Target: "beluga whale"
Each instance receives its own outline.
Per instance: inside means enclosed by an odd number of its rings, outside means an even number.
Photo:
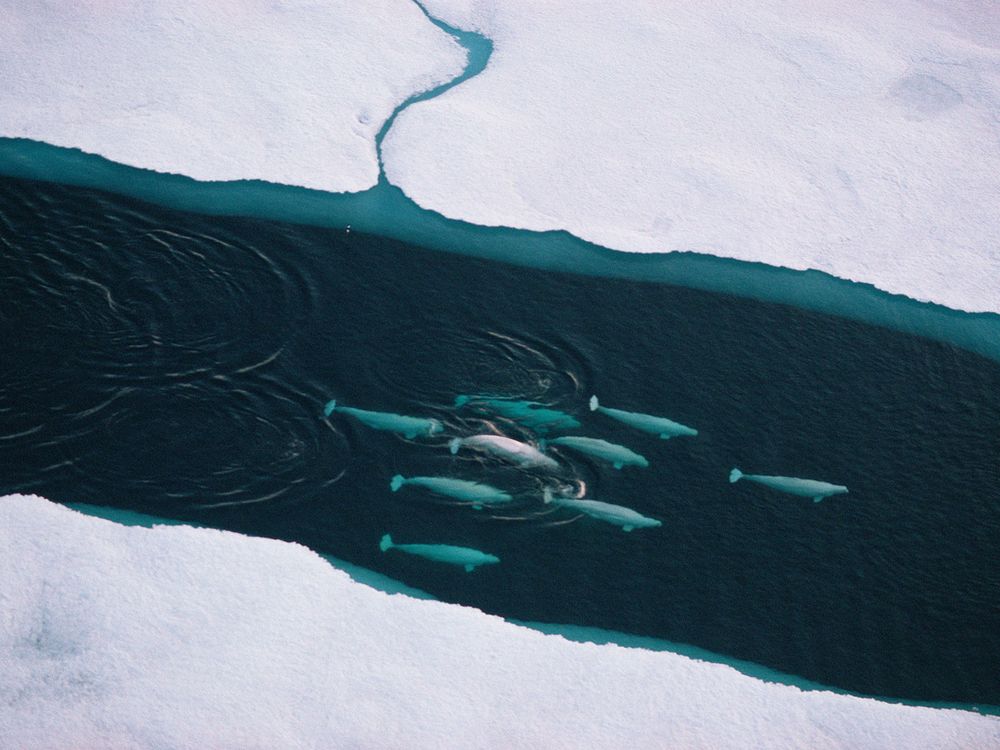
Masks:
[[[657,435],[662,439],[668,439],[681,436],[698,436],[698,430],[663,417],[628,411],[601,406],[597,396],[593,395],[589,401],[590,411],[596,411],[629,426],[639,430]]]
[[[663,526],[660,520],[644,516],[633,509],[618,505],[589,499],[564,497],[552,494],[551,490],[546,489],[543,496],[545,503],[557,505],[621,527],[625,532],[629,532],[636,528],[647,528]]]
[[[420,436],[431,436],[441,433],[444,429],[443,425],[438,419],[430,418],[405,416],[387,412],[379,412],[338,405],[336,400],[331,400],[326,403],[323,412],[325,417],[329,417],[335,412],[351,416],[372,429],[398,433],[410,439]]]
[[[481,434],[462,438],[455,438],[449,442],[449,446],[452,454],[456,454],[462,448],[469,448],[487,453],[514,464],[522,468],[535,468],[558,469],[559,465],[557,461],[528,443],[503,436],[488,434]]]
[[[580,427],[579,421],[564,412],[549,408],[537,402],[511,399],[485,395],[458,395],[454,402],[456,408],[467,406],[483,411],[488,411],[511,420],[539,434],[544,434],[550,431],[568,430]]]
[[[508,503],[513,499],[509,493],[492,486],[472,481],[447,477],[425,476],[417,476],[406,478],[398,474],[391,479],[390,487],[393,492],[397,492],[405,485],[418,486],[436,494],[471,503],[475,509],[480,509],[485,505]]]
[[[627,466],[649,467],[649,463],[646,458],[626,447],[600,439],[578,436],[566,436],[548,440],[539,441],[543,449],[550,445],[562,446],[611,463],[616,470]]]
[[[848,487],[815,480],[789,477],[749,474],[745,474],[736,467],[730,472],[729,479],[731,483],[744,479],[793,495],[812,498],[817,503],[829,496],[848,493]]]
[[[381,539],[379,546],[383,553],[391,549],[397,549],[403,552],[438,562],[462,566],[466,572],[472,572],[477,566],[500,563],[500,557],[471,548],[441,544],[395,544],[389,534],[385,534]]]

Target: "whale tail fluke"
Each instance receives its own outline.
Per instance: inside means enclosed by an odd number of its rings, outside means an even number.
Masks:
[[[469,395],[458,395],[454,401],[454,405],[456,408],[460,408],[464,406],[471,400]]]
[[[381,538],[379,546],[381,551],[384,552],[393,547],[394,545],[390,535],[387,533]]]
[[[452,455],[457,454],[461,446],[461,438],[456,437],[449,441],[449,449]]]
[[[599,407],[599,401],[597,395],[592,395],[589,401],[589,407],[591,411],[596,411]]]
[[[336,400],[329,400],[325,405],[323,411],[324,417],[328,417],[332,414],[335,409],[337,404]]]
[[[730,483],[734,483],[740,480],[744,475],[738,468],[733,468],[729,475],[729,479]]]
[[[390,483],[390,487],[393,492],[397,492],[401,488],[405,482],[405,478],[400,474],[396,474],[398,475],[393,476]]]

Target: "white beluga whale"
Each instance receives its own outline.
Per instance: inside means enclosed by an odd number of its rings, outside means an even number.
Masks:
[[[455,438],[449,442],[449,446],[452,454],[456,454],[462,448],[469,448],[482,451],[523,468],[536,468],[559,469],[559,463],[530,444],[507,437],[489,434],[481,434],[463,438]]]
[[[539,442],[543,449],[550,445],[566,447],[591,456],[611,463],[615,469],[620,469],[626,466],[648,467],[649,463],[646,458],[626,447],[600,439],[578,436],[566,436]]]
[[[591,411],[596,411],[618,421],[641,431],[657,435],[662,439],[683,436],[698,436],[697,430],[666,418],[637,412],[632,412],[601,406],[596,395],[590,397],[589,406]]]
[[[438,562],[462,566],[466,572],[472,572],[477,566],[500,563],[500,557],[471,548],[442,544],[395,544],[389,534],[385,534],[380,541],[380,549],[385,552],[391,549],[397,549],[404,552]]]
[[[410,439],[420,436],[432,436],[443,432],[444,426],[438,419],[430,418],[405,416],[392,413],[371,411],[339,405],[335,400],[331,400],[326,403],[323,413],[325,417],[330,417],[334,412],[351,416],[372,429],[399,433]]]
[[[788,477],[750,474],[745,474],[736,467],[730,472],[729,479],[731,483],[744,479],[790,494],[805,497],[811,497],[814,502],[819,502],[829,496],[848,493],[848,487],[817,480]]]
[[[662,521],[645,516],[632,509],[619,505],[588,499],[566,497],[552,494],[547,488],[544,492],[544,502],[566,508],[621,527],[625,532],[629,532],[636,528],[648,528],[662,526]]]
[[[421,487],[433,493],[459,500],[472,503],[474,508],[479,509],[484,505],[507,503],[513,499],[509,493],[492,486],[472,481],[447,477],[417,476],[406,478],[398,474],[391,479],[390,487],[393,492],[399,491],[403,486],[408,485]]]
[[[458,395],[454,403],[457,409],[467,405],[474,408],[491,412],[511,420],[538,433],[545,433],[550,431],[575,429],[580,426],[579,421],[564,412],[547,407],[537,402],[511,399],[485,395]]]

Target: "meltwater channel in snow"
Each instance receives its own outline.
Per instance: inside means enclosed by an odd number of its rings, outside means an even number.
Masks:
[[[969,311],[1000,311],[1000,5],[991,1],[881,0],[874,2],[763,0],[756,2],[539,2],[528,0],[427,0],[428,12],[451,24],[487,35],[495,45],[487,69],[464,84],[401,112],[382,147],[387,178],[423,207],[469,222],[544,230],[563,229],[607,248],[648,253],[685,250],[799,269],[816,269],[892,292]]]
[[[0,0],[0,71],[0,135],[32,139],[88,151],[125,164],[207,180],[262,180],[334,191],[360,191],[375,185],[379,171],[374,139],[395,108],[409,97],[456,77],[466,65],[466,52],[454,39],[434,26],[411,0],[365,0],[363,7],[347,0],[266,2],[50,3]]]
[[[597,748],[626,747],[832,749],[930,748],[944,750],[996,747],[1000,741],[1000,719],[968,712],[899,705],[769,683],[747,677],[726,666],[696,661],[675,654],[574,642],[526,629],[468,608],[384,593],[360,584],[299,545],[212,530],[177,526],[127,527],[78,513],[37,497],[14,495],[0,498],[0,567],[5,571],[0,624],[0,732],[10,747],[306,748],[317,747],[436,748]]]

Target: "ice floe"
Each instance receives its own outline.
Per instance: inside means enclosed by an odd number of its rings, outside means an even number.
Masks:
[[[656,747],[701,748],[983,748],[1000,746],[1000,720],[970,712],[906,706],[759,681],[729,668],[669,653],[574,642],[523,628],[469,608],[379,592],[355,582],[303,546],[208,529],[179,526],[127,527],[84,515],[34,496],[0,497],[0,613],[0,734],[6,746],[29,750],[57,747],[285,748],[328,747],[429,748],[559,748]]]
[[[359,191],[374,185],[379,174],[374,137],[393,110],[409,96],[454,78],[465,66],[466,52],[448,35],[437,29],[411,0],[371,0],[362,7],[346,0],[326,2],[181,2],[49,3],[0,0],[0,71],[0,135],[34,139],[91,152],[125,164],[207,180],[257,179],[335,191]]]
[[[494,53],[484,72],[435,98],[404,109],[382,144],[386,175],[420,205],[468,222],[543,230],[562,229],[611,248],[641,252],[688,250],[800,269],[816,269],[893,292],[970,311],[1000,311],[1000,6],[987,2],[946,3],[933,0],[885,0],[873,3],[765,1],[757,2],[540,3],[530,0],[427,0],[428,12],[452,24],[485,34],[494,41]]]

